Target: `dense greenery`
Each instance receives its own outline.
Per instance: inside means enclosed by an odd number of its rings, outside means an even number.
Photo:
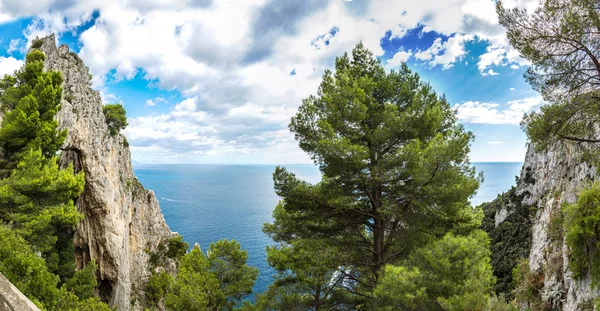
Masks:
[[[167,310],[232,310],[241,303],[242,299],[251,293],[255,281],[258,275],[258,269],[246,265],[247,259],[247,252],[240,249],[239,243],[235,241],[221,240],[210,245],[207,255],[203,254],[198,246],[193,247],[191,251],[180,257],[178,274],[174,277],[165,272],[153,273],[146,287],[146,298],[149,306],[155,308],[164,300],[164,305]]]
[[[485,233],[474,231],[480,225],[481,214],[473,211],[468,201],[481,182],[468,160],[469,144],[474,136],[456,122],[456,115],[444,97],[438,95],[404,64],[399,71],[386,72],[381,63],[359,43],[350,56],[346,54],[337,58],[334,72],[326,71],[317,94],[304,100],[297,113],[291,120],[290,127],[301,147],[318,164],[323,176],[322,181],[314,185],[300,180],[283,168],[277,168],[274,174],[275,189],[281,200],[273,212],[274,222],[265,225],[264,231],[280,244],[268,249],[268,261],[280,274],[264,296],[259,298],[255,307],[260,310],[331,310],[372,309],[376,307],[382,286],[404,291],[406,296],[424,295],[422,300],[414,300],[415,308],[444,309],[443,303],[451,305],[457,302],[455,296],[481,294],[483,299],[490,294],[493,283]],[[448,275],[438,271],[439,275],[423,274],[419,261],[429,265],[442,267],[457,264]],[[435,288],[434,282],[454,283],[455,290]],[[456,246],[458,252],[448,257],[440,254]],[[417,280],[419,284],[397,277],[403,273]],[[457,279],[472,273],[472,281],[466,283]],[[483,246],[466,251],[476,240]]]
[[[57,128],[58,124],[54,117],[60,108],[62,75],[58,72],[51,71],[43,72],[43,65],[45,56],[42,52],[35,50],[26,56],[26,65],[14,75],[6,75],[0,82],[0,109],[5,113],[0,130],[0,148],[2,152],[0,159],[0,177],[6,177],[17,165],[30,150],[40,150],[45,159],[52,157],[60,147],[66,137],[66,131],[59,132]]]
[[[495,293],[502,294],[509,298],[513,297],[513,293],[515,284],[513,280],[513,270],[523,259],[528,257],[531,245],[532,235],[532,226],[531,215],[532,211],[527,205],[522,205],[523,195],[516,196],[516,187],[512,187],[509,191],[498,196],[494,201],[482,204],[482,208],[484,213],[484,219],[482,223],[482,228],[488,233],[491,240],[491,263],[496,280]],[[495,215],[502,208],[506,208],[510,213],[503,222],[496,226],[495,221]]]
[[[584,273],[589,271],[591,276],[593,285],[598,286],[600,282],[600,184],[597,183],[581,192],[577,203],[564,206],[564,220],[567,244],[570,250],[569,266],[575,278],[580,278]]]
[[[84,180],[83,172],[75,174],[72,166],[63,169],[59,167],[57,154],[66,136],[66,131],[58,131],[58,124],[54,117],[60,107],[62,78],[60,72],[43,72],[44,53],[35,50],[27,55],[25,66],[12,76],[5,76],[0,83],[0,94],[1,108],[5,114],[0,129],[0,209],[0,271],[26,295],[43,310],[108,310],[107,305],[92,296],[97,283],[95,276],[96,266],[93,262],[80,271],[75,272],[73,240],[74,228],[83,217],[77,212],[73,201],[83,192]]]
[[[402,265],[394,266],[390,265],[386,266],[384,276],[375,290],[376,305],[378,310],[485,310],[491,297],[494,280],[489,262],[490,258],[489,240],[485,232],[477,230],[467,236],[459,236],[449,233],[441,239],[432,242],[424,247],[415,249]]]
[[[600,49],[600,41],[597,34],[600,30],[600,7],[596,0],[544,0],[534,14],[529,14],[524,10],[515,9],[509,10],[504,8],[502,1],[496,3],[500,23],[506,27],[509,41],[523,56],[532,63],[525,76],[534,89],[540,92],[549,104],[542,108],[541,112],[528,115],[523,123],[530,139],[535,142],[537,147],[543,149],[556,140],[564,140],[576,142],[588,151],[594,151],[588,148],[600,141],[596,137],[593,124],[598,124],[600,107],[600,61],[597,54]]]
[[[105,120],[108,126],[109,131],[111,135],[115,135],[119,133],[119,132],[127,127],[126,111],[122,105],[123,104],[108,104],[103,106],[103,112],[105,116]]]

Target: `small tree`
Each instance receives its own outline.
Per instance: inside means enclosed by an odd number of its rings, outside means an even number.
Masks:
[[[119,132],[127,127],[126,111],[121,104],[110,104],[103,106],[103,111],[105,118],[107,124],[111,135],[115,135],[119,133]]]

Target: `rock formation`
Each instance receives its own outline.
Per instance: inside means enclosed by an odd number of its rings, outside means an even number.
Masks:
[[[497,206],[493,220],[497,229],[512,213],[519,212],[515,208],[530,209],[530,231],[529,268],[532,273],[539,275],[542,282],[538,295],[546,310],[587,310],[595,298],[599,296],[600,292],[591,288],[591,281],[589,275],[575,281],[568,266],[568,257],[569,251],[564,240],[564,235],[560,229],[552,228],[559,222],[553,223],[561,211],[563,204],[572,204],[576,202],[580,191],[592,181],[598,180],[597,169],[587,163],[581,161],[580,155],[574,146],[559,144],[544,152],[538,152],[530,145],[522,168],[518,184],[511,199],[502,201]]]
[[[74,164],[76,171],[85,171],[85,189],[76,202],[77,209],[85,217],[77,227],[75,235],[76,264],[80,268],[86,265],[92,258],[98,262],[99,292],[100,297],[119,310],[140,309],[140,304],[136,300],[143,297],[141,292],[150,272],[148,260],[150,252],[156,251],[158,244],[174,235],[169,229],[153,192],[143,188],[133,173],[127,139],[122,135],[110,135],[102,109],[102,102],[99,92],[91,89],[91,75],[81,59],[65,45],[56,48],[56,38],[52,35],[35,41],[32,45],[46,54],[45,70],[59,70],[64,78],[62,107],[57,116],[60,128],[68,130],[68,136],[62,148],[61,165]]]
[[[40,311],[40,309],[36,306],[24,295],[7,279],[0,273],[0,311]]]

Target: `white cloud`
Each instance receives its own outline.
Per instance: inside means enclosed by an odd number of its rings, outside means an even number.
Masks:
[[[508,90],[513,91],[515,91],[515,89],[516,88],[512,87]]]
[[[470,101],[463,103],[454,105],[454,109],[456,109],[458,113],[458,118],[462,121],[467,123],[502,124],[519,124],[524,114],[529,112],[536,111],[545,103],[541,96],[535,96],[537,97],[532,97],[511,101],[501,107],[499,104],[491,102],[484,102]]]
[[[13,57],[0,57],[0,79],[3,77],[7,74],[12,74],[23,65],[24,62],[22,60],[18,60]]]
[[[19,51],[24,52],[25,50],[25,48],[23,40],[19,39],[12,39],[9,44],[7,51],[7,53],[11,53],[15,51]]]
[[[481,73],[494,73],[494,66],[519,63],[518,53],[509,49],[502,26],[498,25],[492,0],[450,0],[441,5],[439,0],[402,1],[391,0],[361,1],[292,1],[258,0],[235,1],[217,0],[140,0],[122,1],[43,0],[33,5],[31,1],[12,2],[0,0],[0,22],[24,16],[37,15],[25,33],[29,45],[33,37],[55,32],[64,34],[91,20],[95,9],[100,13],[93,25],[79,36],[80,55],[93,74],[93,85],[100,90],[104,102],[120,102],[118,94],[111,94],[105,82],[130,79],[139,74],[157,89],[176,91],[189,100],[181,102],[164,115],[133,118],[127,130],[134,154],[142,161],[142,153],[162,154],[169,159],[192,159],[200,154],[204,157],[222,157],[244,155],[258,159],[267,155],[272,142],[287,146],[295,156],[283,160],[294,162],[307,160],[287,130],[287,124],[303,98],[316,91],[323,71],[332,67],[335,57],[350,50],[359,40],[378,57],[384,54],[380,41],[389,30],[391,38],[401,38],[408,30],[425,23],[425,31],[434,31],[449,37],[445,42],[440,37],[425,51],[398,51],[385,65],[389,69],[412,57],[447,70],[466,56],[465,44],[475,38],[489,41],[494,47],[478,63]],[[185,141],[188,148],[171,147],[169,141]],[[154,106],[159,103],[156,98],[146,100],[146,106]],[[254,142],[261,147],[253,147],[246,142]],[[289,76],[292,67],[297,75]]]
[[[157,97],[153,99],[147,99],[144,106],[147,107],[153,107],[161,103],[167,103],[167,100],[162,97]]]
[[[513,64],[509,67],[512,69],[516,69],[515,70],[520,68],[519,65]]]
[[[504,141],[488,141],[488,144],[493,145],[497,145],[504,144]]]
[[[395,68],[399,66],[404,62],[411,58],[413,54],[412,50],[404,51],[406,50],[399,50],[390,60],[389,58],[386,62],[386,68],[390,69]]]
[[[492,70],[494,69],[490,69],[486,72],[481,74],[484,76],[495,76],[500,74],[494,71]]]
[[[462,59],[467,52],[464,47],[465,43],[474,39],[474,35],[466,35],[456,34],[443,43],[441,38],[437,38],[427,50],[419,51],[415,54],[415,58],[424,61],[428,61],[429,65],[432,67],[439,65],[444,69],[448,69],[452,67],[454,63]]]

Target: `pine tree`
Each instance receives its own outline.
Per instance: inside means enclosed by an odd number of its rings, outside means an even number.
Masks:
[[[279,245],[281,252],[308,252],[316,257],[330,250],[340,255],[335,275],[341,278],[340,282],[329,282],[321,291],[332,292],[332,287],[342,288],[348,292],[347,307],[364,305],[369,301],[386,265],[397,263],[408,257],[414,249],[444,236],[451,231],[466,233],[478,226],[479,220],[473,214],[468,201],[478,187],[480,180],[468,160],[469,145],[474,136],[456,122],[456,116],[444,96],[439,96],[404,64],[399,71],[386,72],[381,64],[362,44],[358,44],[350,57],[346,54],[336,59],[334,72],[326,71],[316,96],[306,98],[289,125],[302,149],[310,155],[322,172],[322,181],[315,185],[308,184],[283,168],[277,168],[274,174],[275,189],[281,200],[273,213],[274,223],[265,225],[264,229]],[[298,277],[308,271],[304,266],[291,262],[282,268]],[[310,245],[310,241],[320,241],[318,249],[307,249],[297,245]],[[276,263],[275,256],[282,256],[271,250],[270,261]]]

